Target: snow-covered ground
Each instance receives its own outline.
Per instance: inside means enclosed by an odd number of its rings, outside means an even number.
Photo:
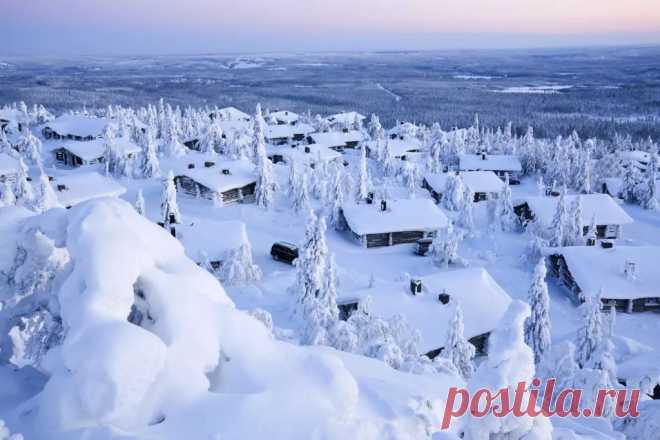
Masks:
[[[185,153],[185,158],[167,157],[172,148],[160,148],[160,175],[147,178],[111,177],[125,190],[109,194],[98,178],[91,180],[83,201],[67,211],[58,206],[39,214],[11,206],[0,209],[0,273],[12,273],[20,240],[32,240],[35,229],[43,232],[39,247],[62,250],[55,262],[62,274],[41,294],[41,307],[59,315],[62,339],[36,363],[20,370],[5,362],[0,369],[0,418],[30,439],[137,438],[254,439],[359,438],[425,438],[437,431],[449,386],[463,386],[470,379],[448,370],[410,372],[369,356],[337,350],[326,345],[302,344],[300,317],[296,315],[299,268],[273,260],[270,247],[278,240],[302,245],[309,237],[309,212],[294,209],[297,190],[288,184],[295,165],[261,163],[257,144],[255,161],[258,178],[271,168],[276,189],[267,209],[252,202],[227,205],[178,192],[177,203],[182,222],[180,241],[155,223],[162,222],[163,178],[171,170],[185,173],[187,158],[196,158],[196,170],[207,172],[201,153]],[[369,207],[378,215],[380,199],[397,200],[408,210],[397,219],[419,229],[433,209],[443,217],[433,228],[445,230],[447,218],[467,231],[457,250],[461,264],[493,278],[507,319],[494,330],[496,358],[477,358],[474,384],[508,384],[534,375],[533,352],[521,341],[534,265],[522,258],[529,253],[529,234],[496,225],[490,200],[470,204],[474,227],[465,227],[467,208],[448,209],[444,200],[438,207],[417,178],[410,187],[406,171],[388,176],[391,159],[364,158],[357,150],[342,153],[347,164],[322,165],[303,172],[318,185],[318,176],[334,166],[374,193],[377,202]],[[416,255],[414,243],[366,249],[347,232],[328,227],[325,232],[325,244],[336,265],[338,298],[350,297],[356,292],[396,299],[393,289],[450,269],[439,267],[434,257]],[[645,355],[634,367],[660,362],[660,319],[653,313],[617,314],[613,356],[622,365]],[[247,241],[262,277],[249,283],[221,283],[194,260],[207,244],[209,253],[221,246],[223,255]],[[585,317],[563,288],[548,276],[552,344],[575,340]],[[579,439],[622,438],[608,426],[589,420],[553,420],[554,432],[542,421],[519,428],[533,431],[532,438]],[[633,222],[625,225],[617,245],[660,246],[660,213],[630,204],[620,204]],[[55,185],[93,171],[104,173],[103,164],[67,169],[56,163],[53,151],[71,141],[42,139],[43,169]],[[502,188],[499,198],[526,199],[539,194],[535,177],[525,177],[519,185]],[[449,318],[435,324],[431,317],[410,312],[405,317],[411,328],[433,333],[435,327],[444,341]],[[474,438],[494,427],[461,420],[450,431]],[[465,301],[465,319],[475,320],[492,312],[487,301]],[[328,218],[334,199],[309,194],[307,207]],[[7,282],[0,289],[5,306],[0,315],[6,319],[17,294]],[[40,181],[38,167],[31,163],[28,172],[38,193]],[[562,88],[554,86],[510,93],[551,93]],[[359,218],[365,230],[378,225],[380,219]],[[144,200],[144,217],[131,207],[141,196]],[[409,167],[429,167],[426,154]],[[350,210],[355,193],[349,192],[344,206]],[[374,309],[397,311],[397,304]],[[403,171],[408,163],[396,159]],[[254,153],[239,148],[237,155]],[[407,225],[397,225],[397,231],[406,231]],[[6,361],[12,354],[5,352],[0,359]],[[134,308],[141,314],[136,325]],[[367,169],[371,179],[361,179]],[[416,307],[402,307],[401,314]]]

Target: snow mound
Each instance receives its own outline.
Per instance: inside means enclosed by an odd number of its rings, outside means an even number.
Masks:
[[[155,438],[164,439],[259,438],[288,439],[329,438],[421,438],[430,427],[406,401],[414,394],[433,393],[436,398],[445,396],[450,382],[441,374],[430,379],[398,372],[373,359],[353,359],[329,349],[301,347],[273,340],[269,331],[260,321],[236,309],[215,278],[186,257],[182,245],[164,230],[136,213],[128,203],[112,198],[90,200],[67,210],[51,210],[58,215],[30,217],[22,228],[37,228],[69,252],[70,268],[55,295],[65,332],[62,344],[49,350],[42,365],[49,377],[42,392],[16,409],[14,425],[29,438]],[[376,387],[367,384],[367,395],[360,395],[360,381],[371,381],[375,371],[379,372],[378,383],[387,383],[387,397]]]

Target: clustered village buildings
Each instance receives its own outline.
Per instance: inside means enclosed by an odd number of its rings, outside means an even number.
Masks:
[[[625,226],[633,221],[614,199],[616,182],[611,182],[601,193],[565,195],[564,201],[568,206],[578,197],[581,202],[585,238],[592,233],[596,240],[585,240],[583,245],[544,249],[551,273],[576,303],[583,302],[588,296],[600,294],[604,308],[630,313],[660,309],[660,272],[653,267],[660,259],[660,247],[628,247],[619,243]],[[460,154],[457,167],[419,176],[429,197],[418,198],[378,199],[371,194],[366,200],[345,202],[341,208],[341,217],[346,226],[346,237],[365,249],[415,243],[421,239],[430,239],[450,226],[451,220],[439,206],[445,196],[448,181],[452,175],[459,176],[476,203],[498,200],[507,180],[512,184],[520,183],[522,168],[520,159],[515,155],[483,153],[477,154]],[[389,286],[375,295],[365,290],[341,293],[339,307],[345,319],[368,294],[373,296],[373,309],[382,316],[404,315],[420,329],[423,349],[431,359],[441,352],[451,312],[450,301],[460,301],[465,315],[465,334],[483,355],[487,352],[487,340],[512,299],[484,268],[463,268],[439,273]],[[326,117],[327,131],[317,131],[297,114],[282,109],[266,115],[265,137],[268,157],[274,164],[294,162],[311,167],[330,162],[346,165],[345,154],[363,146],[368,157],[375,158],[385,142],[393,158],[400,161],[419,160],[427,153],[425,144],[413,135],[416,126],[405,122],[388,131],[382,140],[370,140],[364,131],[354,128],[366,118],[354,111]],[[81,171],[51,179],[62,206],[69,207],[95,197],[118,197],[127,190],[118,182],[93,168],[105,162],[108,153],[129,158],[142,154],[142,148],[128,137],[104,138],[104,131],[112,120],[79,115],[65,115],[44,124],[41,129],[43,138],[58,141],[51,154],[59,166],[66,169],[85,168]],[[203,199],[220,206],[254,202],[257,177],[254,164],[247,160],[200,154],[200,139],[192,138],[181,142],[191,151],[172,163],[176,190],[182,196]],[[231,251],[248,241],[245,224],[239,221],[209,221],[177,225],[176,236],[184,245],[189,256],[198,263],[220,267]],[[558,194],[527,196],[514,200],[514,210],[522,225],[533,220],[540,228],[550,228],[559,200]],[[221,128],[223,137],[242,138],[248,143],[252,117],[232,106],[210,112],[209,118]],[[0,155],[0,183],[15,180],[19,167],[18,159],[3,151]],[[0,112],[0,128],[8,134],[21,128],[15,112],[4,110]],[[476,304],[489,304],[489,314],[475,314]],[[640,168],[649,162],[645,155],[636,155]],[[222,238],[212,232],[225,231]],[[144,130],[138,123],[133,129]]]

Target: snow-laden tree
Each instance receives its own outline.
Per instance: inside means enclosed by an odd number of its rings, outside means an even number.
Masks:
[[[163,183],[161,195],[161,220],[166,227],[172,224],[177,224],[181,223],[181,217],[177,202],[177,193],[175,185],[173,172],[170,170],[167,178],[163,180]]]
[[[460,210],[463,200],[465,186],[459,174],[448,172],[442,199],[442,203],[445,208],[451,211],[456,211]]]
[[[34,203],[34,207],[37,212],[42,213],[47,211],[50,209],[62,206],[53,188],[47,175],[42,173],[39,179],[39,190]]]
[[[634,160],[629,159],[622,163],[623,172],[622,173],[622,196],[624,200],[629,203],[637,203],[638,185],[642,179],[638,168]]]
[[[469,379],[473,374],[475,369],[473,361],[476,351],[475,347],[467,340],[464,334],[463,312],[460,304],[456,303],[455,308],[454,315],[449,325],[445,344],[440,356],[449,360],[464,379]]]
[[[468,382],[468,389],[473,393],[485,387],[495,393],[502,389],[508,389],[509,396],[513,394],[519,382],[530,383],[535,376],[534,353],[524,342],[524,323],[530,315],[529,305],[521,301],[514,299],[500,321],[498,327],[490,334],[488,358],[480,364],[475,373]],[[492,411],[481,417],[467,416],[464,428],[464,440],[508,439],[513,440],[533,439],[540,440],[550,440],[552,436],[552,426],[549,420],[543,417],[520,416],[511,413],[503,417],[497,417]],[[525,408],[529,399],[529,393],[524,394],[522,404]]]
[[[35,198],[34,191],[29,181],[28,182],[27,168],[21,157],[19,160],[19,166],[17,170],[17,174],[14,189],[14,194],[18,203],[27,206],[31,206]]]
[[[571,205],[567,221],[565,233],[565,239],[566,245],[574,246],[583,245],[584,243],[584,227],[582,219],[582,204],[581,197],[577,195]]]
[[[538,262],[534,271],[532,283],[528,292],[528,303],[532,313],[525,323],[525,341],[533,350],[536,365],[540,363],[545,353],[549,348],[551,344],[551,330],[549,310],[549,301],[548,288],[545,279],[547,271],[544,258],[541,258]]]
[[[501,230],[507,232],[512,232],[516,230],[518,224],[516,215],[513,208],[512,197],[508,174],[507,172],[503,187],[499,194],[497,201],[497,218]]]
[[[136,198],[134,205],[135,210],[141,215],[145,217],[146,217],[146,213],[145,200],[144,198],[142,189],[139,189]]]
[[[554,247],[563,247],[566,243],[566,231],[568,219],[568,211],[566,205],[565,198],[566,188],[564,187],[559,197],[550,229],[550,235],[549,246]]]
[[[331,206],[331,210],[329,216],[329,223],[335,230],[342,231],[346,229],[346,224],[342,214],[342,208],[344,201],[343,181],[344,183],[343,172],[338,168],[334,174],[334,178],[332,183],[332,187],[329,193],[332,198],[330,202]]]
[[[157,146],[154,134],[154,130],[150,127],[147,131],[144,144],[143,146],[142,161],[140,168],[140,174],[145,178],[157,177],[160,176],[160,165],[157,153]]]
[[[323,288],[320,292],[318,300],[324,310],[322,324],[327,329],[333,328],[338,319],[339,312],[337,302],[337,292],[339,281],[337,271],[337,266],[335,260],[334,255],[330,255],[326,260],[326,265],[324,277]],[[319,224],[320,227],[325,225]]]
[[[397,165],[396,160],[392,151],[391,146],[389,140],[387,140],[383,149],[381,156],[381,167],[384,175],[389,176],[394,176],[397,170]]]
[[[253,262],[252,255],[251,244],[247,240],[237,248],[229,252],[219,272],[219,278],[224,282],[230,285],[241,285],[253,283],[259,281],[262,276],[261,269]]]
[[[585,302],[581,305],[582,317],[582,323],[577,332],[576,347],[576,360],[581,367],[587,366],[600,346],[603,340],[603,322],[601,310],[601,294],[594,296],[589,295],[585,297]]]
[[[367,127],[368,133],[372,139],[377,140],[383,139],[385,137],[385,133],[383,128],[377,115],[372,114],[369,122]]]
[[[287,193],[291,198],[295,193],[295,189],[298,184],[298,181],[300,177],[299,166],[297,161],[291,160],[288,165],[288,169],[289,173],[288,172],[287,189]]]
[[[415,198],[415,192],[418,172],[415,164],[410,161],[403,161],[403,165],[401,169],[401,174],[405,185],[408,191],[410,198]]]
[[[256,163],[256,172],[257,174],[255,191],[256,203],[260,208],[268,209],[272,205],[275,191],[275,180],[271,162],[266,155],[265,144],[262,142],[256,145],[255,157]]]
[[[263,146],[265,149],[265,131],[266,123],[263,116],[261,106],[259,103],[256,106],[253,125],[252,140],[252,149],[251,156],[256,159],[259,151]]]
[[[326,278],[328,274],[328,250],[325,239],[325,231],[326,225],[323,218],[318,218],[310,209],[306,230],[305,239],[299,250],[299,256],[296,262],[296,281],[292,289],[296,297],[296,308],[295,313],[302,325],[301,334],[301,343],[308,345],[322,345],[327,343],[328,322],[334,322],[332,316],[336,317],[338,312],[332,309],[325,291],[328,285]]]
[[[200,152],[206,154],[215,155],[221,149],[223,142],[223,137],[222,139],[223,132],[217,120],[213,120],[206,131],[203,138],[200,143]]]
[[[39,167],[41,166],[42,158],[42,144],[40,140],[32,134],[30,130],[26,128],[23,135],[21,140],[17,146],[17,148],[21,154],[26,160],[35,165]]]
[[[293,194],[291,198],[292,204],[293,209],[298,213],[308,212],[310,206],[310,202],[308,184],[308,174],[306,170],[302,172],[297,180],[293,189]]]
[[[16,204],[16,198],[12,184],[12,183],[9,179],[5,179],[2,185],[2,191],[0,199],[0,206],[11,206]]]
[[[458,230],[457,232],[450,223],[445,231],[437,231],[430,247],[429,252],[434,262],[437,266],[446,268],[451,264],[461,263],[462,259],[458,255],[458,248],[459,244],[462,239],[462,235]]]
[[[659,164],[658,157],[658,153],[655,151],[650,151],[650,160],[646,169],[643,181],[639,186],[639,198],[641,206],[645,209],[654,210],[658,210],[659,208],[657,184],[657,172]]]
[[[575,178],[576,182],[576,189],[580,192],[584,194],[588,194],[592,193],[592,167],[591,150],[586,150],[579,156],[578,165],[578,172]]]
[[[366,148],[362,145],[360,153],[360,161],[358,171],[358,181],[356,197],[357,201],[362,201],[367,198],[371,188],[371,184],[368,169],[368,163],[367,159]]]
[[[458,224],[464,229],[465,229],[468,236],[472,236],[474,232],[475,227],[474,220],[474,195],[472,191],[465,185],[460,211],[459,209]]]

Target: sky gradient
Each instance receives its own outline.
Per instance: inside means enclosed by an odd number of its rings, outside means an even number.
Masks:
[[[0,38],[9,44],[0,45],[0,55],[41,55],[240,52],[322,50],[378,50],[561,46],[619,44],[660,44],[660,1],[654,0],[322,0],[181,0],[1,0]]]

